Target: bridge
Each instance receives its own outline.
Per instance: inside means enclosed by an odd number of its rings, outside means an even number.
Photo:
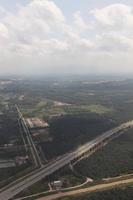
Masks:
[[[78,159],[79,159],[83,156],[89,152],[90,153],[95,151],[100,147],[103,145],[121,134],[127,129],[131,127],[133,127],[133,121],[129,121],[129,122],[121,124],[121,125],[108,131],[101,135],[91,141],[90,141],[78,148],[72,152],[66,154],[55,160],[51,162],[50,162],[44,166],[41,166],[41,168],[36,170],[32,173],[10,184],[0,191],[0,200],[8,200],[18,194],[22,191],[34,184],[42,179],[47,177],[64,167],[72,162],[74,162]]]

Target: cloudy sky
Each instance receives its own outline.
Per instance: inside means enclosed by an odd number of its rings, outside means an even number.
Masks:
[[[28,73],[34,74],[49,73],[110,73],[115,72],[128,73],[133,72],[133,0],[0,0],[0,74],[5,73],[19,74]]]

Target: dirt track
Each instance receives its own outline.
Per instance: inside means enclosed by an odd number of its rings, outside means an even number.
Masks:
[[[113,188],[117,186],[126,185],[133,183],[133,178],[128,178],[130,179],[121,180],[123,181],[118,181],[110,183],[99,184],[99,185],[94,186],[90,186],[87,188],[76,190],[71,191],[67,192],[60,193],[51,195],[50,196],[38,198],[37,200],[54,200],[61,197],[70,196],[81,194],[86,193],[98,191],[103,190],[109,189]]]

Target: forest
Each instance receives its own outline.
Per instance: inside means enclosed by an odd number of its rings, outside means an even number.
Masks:
[[[97,114],[93,113],[94,114],[82,114],[70,116],[66,116],[60,119],[54,120],[50,123],[50,134],[52,137],[52,141],[44,143],[41,144],[42,147],[48,159],[66,153],[79,146],[96,137],[107,130],[108,130],[117,125],[118,124],[114,121]]]
[[[87,159],[82,161],[75,166],[75,169],[81,174],[85,176],[90,177],[96,180],[100,180],[104,178],[115,177],[124,174],[132,173],[133,171],[133,129],[130,129],[127,131],[122,135],[118,138],[113,140],[113,141],[101,149],[100,149],[92,155]]]
[[[53,78],[25,79],[15,80],[2,91],[3,95],[10,97],[10,102],[12,105],[17,104],[22,112],[25,118],[30,117],[39,117],[49,122],[49,133],[50,139],[49,141],[41,142],[36,140],[36,145],[39,145],[43,151],[47,160],[55,159],[56,157],[68,152],[96,137],[106,131],[122,123],[133,119],[133,80],[125,79],[127,80],[106,80],[102,81],[97,79],[93,80],[88,77],[75,78],[73,77],[66,78],[62,77],[63,78],[51,77]],[[74,169],[75,169],[76,174],[64,170],[65,175],[62,172],[52,177],[56,179],[62,178],[65,187],[84,182],[84,178],[89,177],[97,181],[102,180],[100,179],[111,177],[133,172],[133,146],[132,148],[133,137],[132,130],[129,130],[117,139],[113,140],[110,144],[101,149],[89,158],[80,162]],[[2,132],[6,134],[1,137],[1,144],[12,140],[14,136],[16,137],[19,132],[16,121],[14,121],[14,117],[10,117],[6,115],[1,115],[1,125],[3,119],[9,126],[2,126]],[[39,183],[37,189],[42,188],[43,183]],[[35,191],[32,186],[31,191]]]

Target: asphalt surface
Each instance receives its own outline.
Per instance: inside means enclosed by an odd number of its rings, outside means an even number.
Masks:
[[[81,156],[86,152],[93,150],[102,142],[106,141],[107,140],[114,135],[132,126],[133,126],[133,121],[131,121],[126,123],[125,123],[111,130],[106,132],[93,140],[76,149],[76,150],[70,153],[66,154],[57,160],[56,160],[53,162],[48,163],[46,166],[42,167],[34,174],[28,176],[21,180],[16,183],[17,182],[12,183],[8,188],[0,193],[0,200],[8,200],[18,194],[25,189],[42,179],[52,174],[56,171],[68,164],[72,161],[77,159]]]
[[[41,160],[39,156],[38,152],[32,138],[29,128],[28,128],[24,118],[20,110],[17,105],[15,105],[16,107],[17,113],[18,111],[19,120],[23,128],[24,133],[25,131],[27,141],[29,145],[31,153],[32,153],[32,156],[36,167],[40,167],[42,165]]]

